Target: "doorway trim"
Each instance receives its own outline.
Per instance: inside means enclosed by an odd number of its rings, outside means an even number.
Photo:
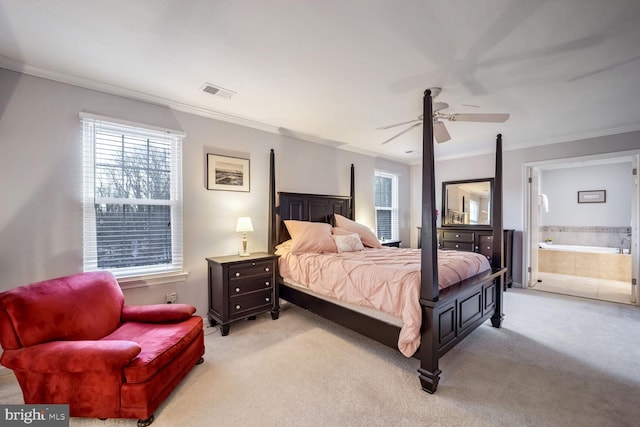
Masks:
[[[602,164],[620,161],[631,162],[636,174],[629,178],[634,180],[632,199],[632,219],[631,223],[632,233],[631,241],[632,271],[631,302],[640,306],[640,288],[637,284],[638,275],[640,271],[640,257],[638,251],[639,246],[640,202],[640,190],[638,180],[638,168],[640,164],[640,150],[629,150],[625,151],[614,152],[591,155],[530,162],[523,163],[522,171],[523,213],[522,268],[524,280],[523,288],[527,289],[535,285],[537,266],[536,250],[538,245],[537,238],[537,231],[533,230],[532,218],[534,214],[534,209],[538,209],[538,195],[532,189],[533,180],[537,178],[537,171],[554,168],[564,168],[574,166],[584,166]]]

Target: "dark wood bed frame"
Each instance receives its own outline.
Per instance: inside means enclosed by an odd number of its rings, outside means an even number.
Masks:
[[[492,217],[493,241],[492,269],[486,271],[440,291],[438,287],[436,219],[433,131],[432,120],[423,120],[423,151],[421,253],[421,281],[420,302],[422,310],[421,343],[414,357],[420,361],[419,378],[423,390],[432,393],[436,391],[441,372],[438,367],[439,359],[489,318],[494,327],[500,328],[503,319],[502,306],[504,273],[502,247],[502,144],[501,135],[497,135]],[[270,156],[270,195],[269,250],[273,253],[277,244],[287,240],[289,236],[283,221],[288,219],[331,223],[334,212],[354,220],[354,165],[351,166],[351,196],[336,196],[280,192],[276,194],[274,149]],[[313,296],[286,285],[281,280],[279,288],[281,298],[393,348],[397,349],[400,328],[380,320]],[[432,102],[431,93],[428,89],[424,94],[424,117],[432,117]]]

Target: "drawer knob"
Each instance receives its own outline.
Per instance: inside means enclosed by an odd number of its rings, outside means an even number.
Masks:
[[[238,287],[236,287],[235,290],[236,293],[239,293],[240,292],[240,288]]]
[[[252,266],[255,266],[257,264],[254,262],[252,262]]]
[[[270,300],[269,296],[268,298],[267,296],[265,299],[266,302],[269,302]]]
[[[268,272],[270,271],[270,267],[265,267],[265,271]]]
[[[238,311],[241,307],[240,305],[236,305],[235,307]]]
[[[266,281],[265,284],[265,286],[268,286],[266,287],[270,286],[270,281]]]
[[[459,238],[461,236],[458,234],[456,234],[456,238]]]
[[[457,244],[454,246],[457,248],[461,247]]]
[[[235,275],[236,277],[240,277],[241,274],[238,272],[236,272]]]

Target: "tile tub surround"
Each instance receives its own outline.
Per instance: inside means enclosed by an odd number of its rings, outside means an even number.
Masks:
[[[628,238],[631,234],[631,227],[608,227],[592,226],[588,227],[582,226],[560,226],[546,225],[538,228],[538,238],[540,242],[544,242],[546,238],[551,238],[554,244],[560,244],[586,246],[598,246],[619,248],[623,239]],[[628,243],[625,243],[625,248],[628,248]]]
[[[540,248],[538,251],[538,271],[544,272],[612,280],[626,281],[631,282],[631,255],[627,254],[594,253],[584,252],[560,251]]]

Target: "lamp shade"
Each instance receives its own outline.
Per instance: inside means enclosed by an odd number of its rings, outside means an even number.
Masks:
[[[236,232],[252,232],[253,230],[252,222],[250,217],[238,217],[237,222],[236,228]]]

